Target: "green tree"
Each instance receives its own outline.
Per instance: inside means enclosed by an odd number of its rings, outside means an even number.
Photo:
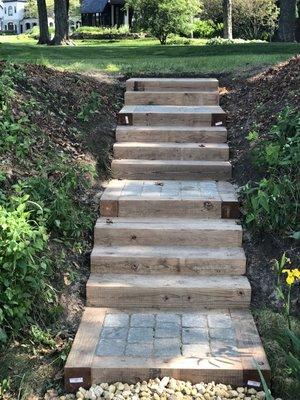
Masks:
[[[278,21],[279,9],[278,9],[276,0],[232,0],[232,8],[233,30],[234,37],[246,39],[266,39],[272,37]],[[223,20],[223,0],[201,0],[202,6],[201,19],[207,20],[211,20],[216,23],[221,23]]]
[[[147,31],[159,40],[161,44],[165,44],[169,35],[173,33],[186,32],[192,32],[192,27],[193,17],[199,12],[200,8],[199,0],[128,0],[127,4],[133,8],[136,27],[143,30]]]

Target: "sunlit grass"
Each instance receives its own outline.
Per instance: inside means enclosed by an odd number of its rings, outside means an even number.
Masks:
[[[287,59],[300,52],[300,43],[255,43],[209,46],[205,40],[194,40],[191,45],[169,45],[163,46],[159,45],[157,40],[152,39],[111,41],[81,40],[76,41],[74,46],[57,47],[36,45],[36,41],[23,36],[1,36],[0,41],[0,58],[16,62],[29,62],[41,64],[57,68],[81,72],[97,72],[120,73],[128,75],[165,75],[172,74],[199,75],[207,73],[215,73],[241,71],[257,67],[270,65]]]

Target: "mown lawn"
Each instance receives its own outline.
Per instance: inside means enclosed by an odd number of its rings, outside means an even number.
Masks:
[[[209,46],[202,40],[194,40],[191,45],[170,45],[162,46],[154,39],[138,40],[106,41],[79,40],[75,42],[75,46],[56,47],[46,46],[37,46],[35,40],[22,37],[4,36],[0,38],[0,59],[10,60],[14,62],[31,62],[53,67],[82,72],[98,72],[119,73],[129,75],[173,74],[194,75],[209,73],[216,73],[248,70],[254,67],[267,66],[287,59],[300,53],[300,43],[283,44],[279,43],[257,43]]]

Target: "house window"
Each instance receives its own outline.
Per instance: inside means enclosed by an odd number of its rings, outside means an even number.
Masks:
[[[7,10],[5,6],[4,11],[4,13],[7,14]]]
[[[10,6],[8,8],[8,16],[12,16],[13,14],[13,8],[14,7]]]
[[[15,5],[14,7],[14,13],[18,12],[17,11],[17,9]]]
[[[31,24],[27,22],[25,25],[25,29],[28,30],[29,30],[31,26],[29,25]]]

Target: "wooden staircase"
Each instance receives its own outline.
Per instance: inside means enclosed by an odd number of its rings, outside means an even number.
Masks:
[[[249,384],[258,385],[259,378],[254,361],[258,364],[268,381],[270,369],[250,311],[251,287],[245,273],[246,260],[242,245],[242,228],[237,220],[239,216],[238,203],[234,186],[229,182],[231,175],[225,113],[219,106],[218,83],[217,79],[129,79],[126,84],[125,105],[119,115],[112,167],[113,179],[108,183],[100,202],[100,217],[95,226],[93,251],[91,257],[91,275],[87,285],[87,306],[65,368],[65,383],[70,391],[82,386],[87,387],[94,383],[118,381],[135,381],[166,375],[193,382],[213,380],[235,385]]]

